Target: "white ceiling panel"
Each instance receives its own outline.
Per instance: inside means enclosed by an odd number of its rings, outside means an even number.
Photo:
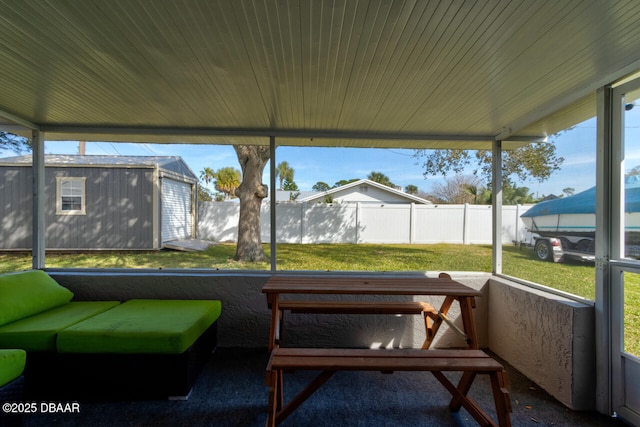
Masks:
[[[33,124],[46,132],[47,139],[72,139],[157,142],[238,143],[264,143],[269,135],[279,135],[281,144],[410,147],[487,148],[498,135],[542,137],[595,114],[594,90],[640,67],[640,1],[527,0],[447,1],[405,0],[293,0],[287,1],[253,0],[109,0],[0,0],[0,124]]]

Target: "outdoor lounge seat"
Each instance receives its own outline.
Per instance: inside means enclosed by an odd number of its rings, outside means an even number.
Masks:
[[[22,402],[23,385],[22,376],[26,363],[26,351],[19,349],[0,349],[0,403],[5,403]],[[0,426],[17,426],[21,425],[22,416],[19,410],[10,406],[0,411]],[[16,409],[15,413],[12,409]]]
[[[27,359],[24,375],[24,392],[26,398],[34,400],[110,400],[122,398],[147,398],[186,397],[202,367],[216,346],[216,322],[221,313],[221,302],[216,300],[130,300],[123,303],[116,301],[70,301],[75,295],[44,272],[35,270],[0,275],[0,348],[18,348],[26,351]]]

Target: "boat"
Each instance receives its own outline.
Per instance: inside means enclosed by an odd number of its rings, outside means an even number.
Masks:
[[[537,203],[520,216],[528,231],[544,237],[553,237],[565,239],[576,245],[583,250],[591,246],[591,242],[595,237],[596,220],[595,216],[596,188],[593,187],[571,196],[549,200]],[[625,213],[624,222],[627,245],[640,245],[640,175],[625,176]]]

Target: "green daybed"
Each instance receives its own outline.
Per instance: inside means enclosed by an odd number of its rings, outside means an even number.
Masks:
[[[46,399],[113,399],[187,397],[197,376],[216,344],[216,321],[221,313],[221,302],[216,300],[130,300],[123,303],[116,301],[71,301],[73,294],[42,271],[30,271],[0,275],[0,348],[20,348],[27,351],[27,364],[24,377],[26,397]]]
[[[20,426],[22,423],[22,417],[21,412],[18,407],[12,404],[23,401],[23,385],[22,376],[26,362],[26,351],[19,349],[0,349],[0,403],[11,405],[7,407],[3,406],[3,408],[0,412],[0,426]]]

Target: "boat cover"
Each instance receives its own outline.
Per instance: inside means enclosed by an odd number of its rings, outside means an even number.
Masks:
[[[595,214],[596,188],[593,187],[579,193],[568,197],[559,198],[538,203],[527,210],[521,217],[537,217],[546,215],[567,214]],[[640,175],[634,175],[625,177],[625,212],[640,212]]]

